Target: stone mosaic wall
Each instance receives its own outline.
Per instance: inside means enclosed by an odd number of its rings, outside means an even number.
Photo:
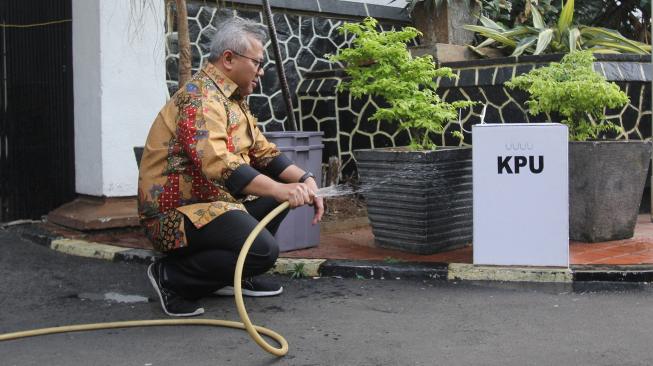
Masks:
[[[336,93],[336,87],[345,75],[341,70],[324,70],[309,73],[298,89],[301,109],[301,120],[304,128],[318,128],[325,133],[325,156],[340,156],[343,164],[343,176],[355,175],[355,161],[351,153],[356,149],[407,145],[408,132],[397,132],[396,126],[383,122],[372,121],[368,119],[382,102],[373,98],[355,99],[344,93]],[[487,105],[485,123],[500,123],[560,121],[560,117],[553,115],[530,116],[524,107],[527,97],[526,93],[506,89],[503,84],[515,75],[526,73],[532,69],[560,59],[560,55],[547,55],[450,63],[442,66],[452,67],[459,77],[457,81],[439,80],[439,92],[446,101],[463,100],[473,100],[481,103],[473,108],[461,111],[459,120],[448,123],[445,133],[436,139],[442,145],[468,145],[472,143],[471,126],[480,122],[483,106]],[[609,80],[615,82],[629,95],[631,102],[622,109],[605,111],[609,120],[623,127],[624,132],[613,137],[620,139],[650,139],[652,135],[651,126],[651,64],[649,58],[637,56],[606,55],[600,57],[594,68]],[[463,132],[466,140],[460,141],[450,133],[457,130]]]
[[[317,3],[313,12],[273,9],[284,65],[291,91],[296,120],[300,130],[324,132],[324,163],[331,156],[341,157],[343,179],[355,174],[356,168],[352,152],[357,149],[407,145],[409,138],[407,131],[398,131],[396,125],[385,122],[369,121],[370,117],[384,101],[372,98],[354,99],[347,93],[336,93],[336,87],[345,76],[339,66],[328,62],[324,56],[350,44],[351,38],[340,35],[336,30],[345,18],[356,21],[366,15],[347,9],[334,17],[334,6],[347,3],[334,0],[311,0]],[[446,101],[465,99],[482,103],[461,113],[460,120],[450,122],[446,128],[446,133],[438,137],[441,145],[467,145],[472,143],[471,126],[480,122],[483,105],[487,105],[485,121],[491,123],[559,121],[557,116],[529,116],[523,106],[528,96],[523,92],[508,90],[502,85],[513,76],[560,59],[559,54],[450,63],[444,65],[452,68],[459,77],[457,81],[439,80],[439,91]],[[651,58],[637,56],[603,55],[595,65],[596,70],[604,74],[609,80],[617,82],[630,96],[632,102],[623,109],[606,111],[610,120],[622,126],[625,132],[614,137],[621,139],[651,139]],[[259,7],[248,5],[249,0],[240,0],[240,4],[232,4],[228,7],[219,9],[204,2],[191,2],[188,6],[189,23],[194,73],[207,60],[210,41],[217,25],[223,17],[239,17],[253,19],[263,24],[263,17]],[[258,87],[248,100],[264,131],[282,131],[286,112],[276,72],[272,49],[268,42],[265,54],[265,74]],[[175,33],[169,30],[166,53],[168,87],[171,94],[176,90],[178,51]],[[382,22],[382,28],[389,29],[407,24],[405,18],[393,18]],[[461,142],[450,134],[456,130],[464,132],[465,140]],[[297,3],[303,6],[314,6],[309,2]],[[328,8],[329,14],[321,12]]]
[[[551,61],[557,61],[562,57],[558,55],[548,55],[546,56],[524,56],[518,59],[510,58],[499,60],[490,60],[452,63],[444,65],[454,68],[459,78],[455,81],[449,80],[438,80],[443,99],[450,101],[464,99],[478,101],[482,104],[462,114],[461,119],[450,126],[450,130],[461,127],[466,137],[464,144],[472,144],[472,136],[468,133],[472,125],[480,122],[480,114],[483,105],[487,105],[485,123],[500,123],[560,121],[562,118],[556,115],[541,114],[536,116],[529,115],[525,106],[528,95],[524,92],[506,89],[503,84],[514,76],[524,74],[537,67],[545,66]],[[618,139],[650,139],[652,135],[651,126],[651,87],[652,73],[650,57],[631,55],[597,55],[597,61],[594,66],[595,70],[606,77],[608,81],[615,82],[630,97],[630,103],[620,109],[606,110],[606,115],[608,120],[622,127],[623,132],[612,134],[606,137]]]
[[[293,9],[287,10],[272,9],[285,71],[293,99],[293,105],[298,128],[308,131],[315,131],[316,125],[308,123],[300,127],[300,105],[297,98],[297,90],[304,79],[304,74],[312,70],[329,70],[338,66],[327,61],[324,54],[335,53],[338,48],[349,45],[351,38],[338,34],[337,29],[345,18],[357,21],[367,14],[362,13],[356,17],[359,7],[368,13],[375,11],[380,15],[387,14],[396,18],[382,21],[382,28],[389,29],[403,24],[399,9],[330,0],[318,0],[316,9],[328,9],[329,17],[319,12],[311,13],[293,13]],[[262,24],[264,17],[259,7],[247,5],[248,0],[221,8],[202,2],[192,2],[188,4],[189,29],[192,51],[192,67],[194,74],[208,58],[210,42],[220,20],[226,17],[238,17],[252,19]],[[277,75],[273,49],[268,41],[265,52],[265,73],[258,87],[248,99],[253,113],[258,117],[260,125],[265,131],[274,131],[283,130],[283,122],[286,117],[286,109]],[[167,77],[168,88],[171,94],[177,90],[178,52],[176,33],[168,28],[166,47]],[[310,10],[311,2],[298,2],[297,7],[305,7]],[[335,17],[339,13],[350,13]]]
[[[299,87],[298,94],[301,110],[300,122],[303,129],[318,129],[324,132],[323,141],[324,146],[323,157],[339,156],[341,160],[341,169],[342,178],[346,179],[354,174],[356,169],[352,152],[357,149],[408,145],[410,135],[405,131],[399,131],[395,124],[382,121],[372,121],[368,118],[383,104],[383,100],[376,98],[354,98],[348,93],[340,93],[335,90],[345,74],[340,70],[334,71],[309,73]]]

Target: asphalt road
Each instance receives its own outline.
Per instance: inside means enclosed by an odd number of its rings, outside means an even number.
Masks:
[[[287,357],[278,359],[263,352],[244,331],[202,327],[166,327],[110,330],[74,333],[0,342],[0,365],[157,365],[585,365],[653,365],[653,286],[649,284],[620,285],[608,284],[558,285],[389,280],[364,280],[329,278],[293,280],[287,277],[275,277],[284,284],[285,294],[274,298],[245,300],[252,321],[281,333],[291,345]],[[0,333],[63,325],[128,320],[164,318],[145,275],[145,264],[119,263],[69,256],[20,239],[14,233],[0,230]],[[239,320],[232,299],[216,297],[204,300],[205,317]],[[105,300],[105,293],[119,300]]]

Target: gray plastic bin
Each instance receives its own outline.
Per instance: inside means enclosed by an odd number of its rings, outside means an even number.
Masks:
[[[278,149],[282,152],[300,168],[310,171],[314,174],[317,183],[321,185],[322,167],[322,132],[289,131],[264,133],[265,137],[271,142],[277,145]],[[290,211],[280,226],[275,237],[282,252],[317,246],[319,243],[320,225],[311,225],[313,215],[313,206],[304,206]]]

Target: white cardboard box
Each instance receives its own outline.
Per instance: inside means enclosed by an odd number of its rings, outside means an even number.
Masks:
[[[534,124],[513,123],[509,124],[482,124],[473,126],[473,264],[486,265],[514,265],[569,267],[568,204],[568,134],[566,125],[554,123],[540,123]]]

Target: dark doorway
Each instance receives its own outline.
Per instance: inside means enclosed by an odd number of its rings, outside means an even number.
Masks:
[[[73,112],[72,43],[71,0],[1,0],[0,5],[0,74],[2,78],[0,88],[0,223],[18,219],[36,219],[75,197]]]

